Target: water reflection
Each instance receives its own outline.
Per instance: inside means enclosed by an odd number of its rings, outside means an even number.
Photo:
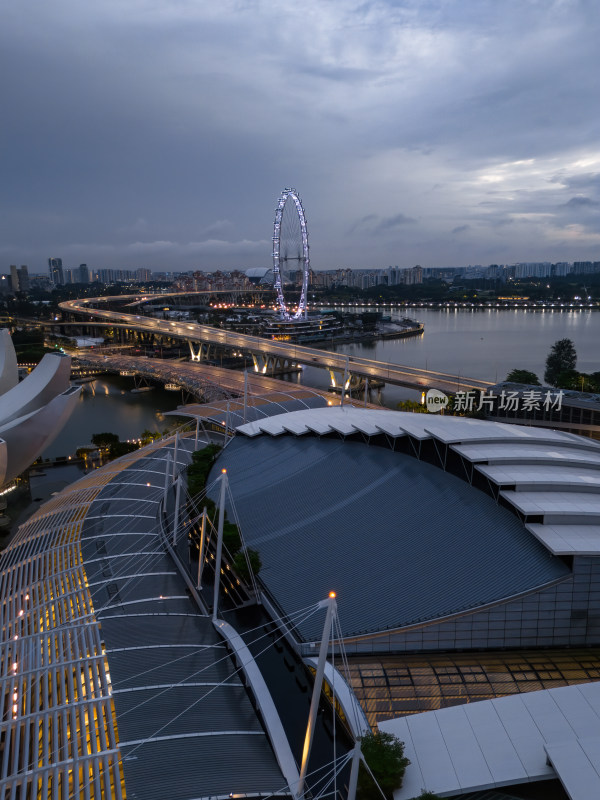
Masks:
[[[510,309],[444,308],[440,309],[413,308],[406,310],[382,310],[394,319],[410,316],[426,324],[424,336],[392,340],[382,340],[372,343],[349,343],[326,346],[339,352],[426,369],[494,381],[503,380],[512,368],[532,370],[542,381],[547,356],[551,347],[558,339],[569,338],[574,341],[578,357],[577,369],[583,372],[600,371],[600,312],[575,309],[548,309],[543,312],[531,309]],[[420,394],[407,389],[386,386],[383,395],[385,405],[394,406],[400,399],[418,399]],[[312,374],[318,371],[308,368],[305,372],[306,379],[320,381],[314,385],[327,386],[326,380]],[[351,311],[366,310],[353,306]]]
[[[181,394],[165,391],[157,387],[153,391],[133,394],[131,390],[134,386],[132,379],[115,376],[101,376],[95,381],[83,385],[79,401],[71,417],[58,437],[42,454],[43,459],[72,454],[79,447],[90,445],[92,434],[106,431],[116,433],[122,439],[138,437],[144,429],[161,432],[168,423],[170,418],[164,416],[163,412],[174,410],[181,402]]]

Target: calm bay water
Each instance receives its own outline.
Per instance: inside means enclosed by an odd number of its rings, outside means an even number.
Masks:
[[[554,310],[444,309],[412,308],[407,311],[382,311],[396,319],[409,316],[424,323],[426,332],[421,336],[402,339],[382,340],[369,343],[337,344],[332,349],[352,355],[491,381],[503,380],[513,368],[532,370],[543,381],[546,358],[554,342],[567,337],[574,342],[578,356],[577,369],[585,373],[600,371],[600,312],[583,310]],[[386,387],[383,393],[383,403],[392,406],[400,399],[415,399],[420,393],[398,387]],[[302,381],[323,387],[328,385],[326,374],[307,367]]]
[[[577,310],[540,310],[426,309],[409,309],[408,315],[425,324],[425,334],[418,337],[362,343],[324,345],[327,349],[389,362],[493,381],[503,380],[512,368],[531,369],[542,381],[547,355],[553,343],[562,338],[572,338],[578,354],[578,370],[585,372],[600,371],[600,312]],[[162,431],[169,421],[164,412],[174,410],[182,401],[181,395],[156,388],[150,393],[131,394],[133,384],[130,378],[105,376],[90,384],[85,384],[78,404],[71,418],[57,439],[42,455],[46,458],[72,454],[78,447],[90,444],[93,433],[108,431],[116,433],[123,439],[139,436],[144,429]],[[290,376],[289,380],[326,389],[329,384],[329,375],[323,370],[307,367],[297,376]],[[420,398],[420,392],[388,385],[382,392],[382,402],[393,408],[399,400]],[[391,311],[392,319],[402,319],[406,311]]]
[[[43,459],[73,454],[78,447],[90,445],[92,434],[106,431],[116,433],[123,440],[139,436],[143,430],[162,431],[174,418],[164,416],[164,412],[174,410],[182,401],[180,392],[168,392],[158,388],[146,393],[132,394],[130,390],[133,386],[132,379],[115,376],[102,376],[92,383],[84,384],[78,403],[71,417],[57,438],[42,455]]]

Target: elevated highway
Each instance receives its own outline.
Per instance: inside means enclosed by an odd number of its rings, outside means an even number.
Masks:
[[[129,329],[162,337],[184,340],[188,343],[192,360],[202,362],[211,356],[217,348],[236,353],[250,354],[253,359],[255,371],[265,374],[286,364],[299,364],[329,370],[332,386],[348,385],[353,378],[374,380],[420,390],[435,388],[448,393],[473,389],[484,390],[492,386],[493,382],[452,374],[389,363],[300,345],[232,332],[188,321],[162,320],[95,306],[107,300],[127,299],[131,303],[132,298],[90,298],[67,301],[60,304],[62,311],[83,316],[92,321],[116,323]]]

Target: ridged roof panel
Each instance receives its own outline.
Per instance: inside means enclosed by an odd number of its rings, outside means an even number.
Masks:
[[[409,625],[457,613],[525,592],[568,575],[568,569],[527,532],[515,516],[469,484],[436,467],[398,452],[349,440],[288,436],[235,439],[223,452],[217,468],[226,467],[246,542],[260,551],[263,564],[261,577],[283,609],[290,612],[326,597],[330,590],[337,591],[344,634],[348,636]],[[320,622],[309,622],[300,631],[306,639],[318,638]]]

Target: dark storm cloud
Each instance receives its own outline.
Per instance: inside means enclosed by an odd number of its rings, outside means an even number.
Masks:
[[[565,205],[564,207],[572,209],[591,208],[597,208],[600,204],[596,201],[595,201],[588,197],[582,196],[575,196],[570,199]]]
[[[317,268],[398,263],[399,243],[406,264],[477,263],[500,247],[510,260],[564,260],[591,257],[600,243],[594,227],[594,202],[600,201],[600,127],[596,70],[600,4],[579,0],[503,0],[373,0],[369,2],[307,0],[300,6],[267,0],[222,0],[218,3],[107,0],[94,5],[74,0],[27,0],[7,7],[0,28],[0,68],[5,76],[0,146],[5,157],[0,212],[0,248],[5,264],[25,263],[41,271],[48,255],[64,255],[71,263],[179,269],[269,265],[274,206],[282,186],[295,185],[302,194],[309,226],[312,264]]]
[[[417,220],[401,213],[390,217],[382,218],[376,214],[370,214],[365,216],[351,226],[350,232],[367,232],[373,235],[392,233],[406,225],[417,222]]]
[[[382,219],[376,226],[374,230],[375,233],[381,233],[389,231],[394,231],[408,224],[415,223],[417,220],[401,213],[393,216]]]

